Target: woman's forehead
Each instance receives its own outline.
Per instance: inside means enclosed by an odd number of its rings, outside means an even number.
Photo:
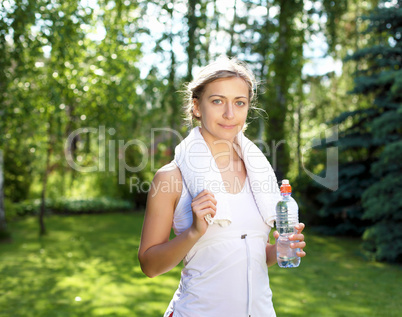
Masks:
[[[229,77],[227,78],[223,78],[217,79],[207,84],[205,88],[205,94],[207,95],[214,94],[223,95],[227,94],[232,95],[234,94],[240,96],[242,95],[246,97],[249,95],[249,88],[246,82],[240,77]]]

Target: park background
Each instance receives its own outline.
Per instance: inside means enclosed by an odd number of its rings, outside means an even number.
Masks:
[[[277,316],[397,316],[402,309],[400,288],[402,253],[402,67],[402,1],[316,0],[149,1],[95,0],[5,0],[0,3],[0,265],[0,316],[161,316],[178,284],[180,267],[152,280],[144,276],[139,268],[137,253],[147,192],[156,170],[171,160],[176,145],[189,129],[183,125],[182,97],[179,93],[199,68],[221,55],[236,56],[250,65],[259,81],[257,111],[251,113],[246,135],[260,145],[273,165],[279,179],[289,178],[301,211],[300,218],[306,224],[307,256],[297,270],[269,269]],[[329,183],[316,181],[328,177],[328,155],[336,158],[337,174]]]

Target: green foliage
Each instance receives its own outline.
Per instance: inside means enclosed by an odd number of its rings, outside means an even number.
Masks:
[[[105,197],[100,198],[86,199],[71,199],[61,198],[50,202],[48,208],[54,213],[86,213],[109,212],[114,211],[133,210],[133,204],[129,202],[121,200]]]
[[[293,181],[305,180],[297,188],[300,194],[299,202],[308,207],[307,212],[308,224],[319,226],[326,232],[342,234],[340,227],[347,226],[347,232],[352,232],[348,221],[344,222],[344,214],[349,212],[338,210],[337,219],[321,217],[325,198],[321,194],[328,191],[304,174],[303,169],[311,172],[322,177],[326,176],[325,172],[327,156],[326,151],[321,150],[317,147],[309,148],[311,141],[321,139],[320,133],[324,130],[338,126],[341,138],[344,129],[359,123],[352,120],[353,113],[357,112],[364,116],[368,116],[363,113],[371,102],[370,96],[354,95],[348,93],[353,85],[352,73],[359,67],[356,62],[342,63],[342,74],[337,70],[326,73],[320,73],[325,70],[319,70],[317,74],[310,74],[302,73],[301,87],[296,90],[298,94],[292,96],[293,108],[287,121],[289,125],[289,134],[287,139],[290,149],[291,167],[289,176]],[[321,44],[319,49],[326,58],[333,57],[335,63],[343,58],[349,52],[365,44],[370,35],[362,35],[358,33],[362,26],[359,14],[368,12],[376,1],[355,2],[349,1],[326,1],[321,3],[316,2],[309,10],[309,14],[303,21],[305,25],[306,46],[310,46],[311,40],[317,36],[316,21],[317,15],[326,17],[318,25],[321,31],[326,35],[328,47]],[[362,136],[360,131],[356,131],[355,139],[341,140],[336,144],[328,144],[328,146],[336,146],[340,149],[351,149],[345,154],[340,153],[339,160],[347,162],[354,158],[364,161],[363,156],[367,150],[356,150],[362,141],[368,145],[373,140],[367,135]],[[359,224],[354,224],[351,228],[359,228]],[[316,4],[321,4],[322,12]],[[334,65],[330,61],[327,65]]]
[[[93,198],[90,199],[86,198],[67,198],[61,197],[56,199],[47,199],[45,202],[46,212],[49,214],[82,214],[91,213],[114,212],[133,210],[134,206],[133,203],[124,200],[107,197]],[[17,203],[11,203],[10,201],[6,201],[6,208],[7,212],[6,215],[9,220],[14,220],[18,217],[22,216],[37,215],[40,209],[41,203],[41,199],[30,199],[32,200],[27,200]]]
[[[301,78],[301,74],[303,62],[303,45],[306,39],[303,31],[298,28],[297,23],[299,16],[303,9],[303,1],[275,1],[279,6],[278,23],[276,28],[277,36],[272,45],[276,53],[265,79],[268,83],[265,99],[269,107],[266,107],[269,117],[268,124],[266,130],[267,140],[276,144],[287,139],[287,131],[290,127],[287,124],[287,120],[293,117],[289,115],[292,103],[292,97],[290,93],[291,88],[297,87],[297,78]],[[276,173],[279,179],[283,179],[288,172],[290,163],[288,142],[285,142],[276,148]]]
[[[37,197],[49,187],[53,196],[65,196],[68,188],[65,179],[79,178],[76,171],[67,164],[66,153],[71,153],[71,159],[81,167],[96,166],[101,173],[103,154],[105,166],[109,167],[110,158],[117,157],[117,147],[108,149],[110,134],[101,135],[101,126],[108,132],[114,127],[114,142],[131,139],[139,129],[140,122],[146,114],[142,109],[144,104],[138,97],[135,88],[139,81],[139,70],[135,64],[141,55],[140,46],[136,39],[138,26],[134,13],[140,10],[136,4],[118,4],[112,6],[100,1],[98,11],[76,0],[62,1],[48,1],[43,0],[0,4],[1,11],[0,28],[2,62],[0,91],[0,113],[5,119],[0,121],[0,144],[5,154],[5,194],[12,201],[21,201],[35,193]],[[102,193],[106,196],[116,195],[117,189],[108,188]],[[67,138],[79,128],[83,131],[67,143]],[[93,36],[105,29],[104,39]],[[117,184],[117,173],[114,173],[115,181],[105,180],[110,184]],[[47,178],[59,181],[48,186]],[[110,172],[117,172],[118,165]],[[58,174],[53,179],[52,174]],[[104,141],[102,149],[102,136]],[[126,159],[131,164],[132,160]]]
[[[327,18],[326,21],[327,26],[325,30],[330,51],[335,51],[335,47],[340,38],[339,33],[340,31],[339,24],[342,17],[347,11],[348,7],[348,0],[340,0],[336,1],[330,0],[323,0],[322,4],[323,4]]]
[[[394,262],[402,262],[402,247],[400,229],[402,225],[402,194],[402,182],[400,157],[402,157],[402,146],[401,142],[402,102],[400,91],[402,90],[401,71],[400,72],[402,54],[401,37],[400,30],[402,26],[401,20],[402,8],[399,3],[392,3],[388,1],[381,1],[378,8],[363,19],[370,21],[367,30],[372,35],[371,44],[347,58],[359,62],[362,66],[357,69],[355,80],[355,86],[351,93],[368,95],[373,98],[372,104],[364,108],[353,111],[345,112],[333,120],[334,124],[349,121],[349,126],[342,132],[338,142],[339,148],[347,159],[341,163],[339,176],[340,186],[337,192],[322,195],[324,205],[321,212],[323,216],[336,218],[343,214],[346,219],[356,224],[360,224],[358,233],[367,226],[363,236],[367,248],[372,251],[377,259]]]
[[[250,63],[261,86],[258,106],[264,109],[269,116],[252,121],[247,132],[250,137],[265,141],[271,148],[270,159],[275,160],[279,178],[286,174],[300,180],[300,192],[305,194],[303,204],[309,208],[307,217],[314,223],[319,223],[315,217],[323,204],[329,208],[334,201],[319,197],[320,189],[302,176],[301,149],[329,120],[345,110],[349,111],[333,121],[345,130],[350,127],[348,138],[340,138],[338,146],[346,155],[341,159],[347,164],[357,160],[357,164],[342,168],[342,182],[349,182],[348,171],[358,177],[364,177],[357,165],[368,167],[365,161],[373,162],[390,141],[395,139],[401,114],[396,96],[401,95],[400,45],[397,38],[390,40],[387,36],[388,22],[379,15],[372,17],[373,24],[358,19],[357,15],[368,11],[377,1],[324,1],[320,2],[247,0],[223,5],[219,1],[193,0],[186,6],[167,1],[105,1],[91,2],[75,0],[0,1],[0,147],[5,152],[5,195],[10,201],[19,202],[44,196],[48,202],[59,197],[112,197],[145,205],[146,191],[132,192],[129,182],[133,177],[143,183],[150,183],[156,169],[170,161],[178,139],[165,133],[163,138],[152,140],[151,128],[169,127],[185,135],[186,129],[182,127],[181,97],[178,93],[183,82],[191,79],[193,71],[225,51]],[[305,45],[324,33],[329,50],[321,52],[340,59],[349,51],[370,43],[370,47],[357,51],[344,66],[341,77],[333,72],[316,76],[307,76],[302,70],[309,57],[304,55]],[[350,209],[337,205],[330,214],[336,217],[338,226],[350,226],[349,218],[362,213],[361,204]],[[303,164],[316,173],[322,169],[325,153],[313,150],[305,155]],[[356,97],[345,93],[351,86],[350,72],[359,70],[356,91],[368,95]],[[151,148],[157,150],[140,171],[132,172],[124,168],[138,166]],[[376,110],[366,102],[382,89],[388,89],[386,94],[376,96]],[[123,152],[120,142],[124,145],[133,140],[142,142],[148,150],[130,144]],[[381,14],[399,20],[398,9],[391,12],[380,9]],[[81,168],[95,167],[95,171],[88,173],[70,166],[71,161]],[[152,65],[143,65],[142,58],[149,61],[149,56],[142,56],[152,51]],[[366,22],[369,26],[368,34],[356,34]],[[359,56],[375,60],[368,69]],[[378,29],[383,39],[378,41],[370,35]],[[271,141],[282,142],[275,154]],[[339,198],[350,199],[347,192],[341,190]],[[80,129],[80,133],[67,143],[67,138]],[[13,207],[8,207],[6,213],[13,214]],[[72,154],[67,163],[66,153]]]
[[[402,169],[402,164],[400,159],[402,155],[402,141],[396,141],[386,145],[379,158],[372,166],[371,171],[376,178],[378,180],[363,193],[363,205],[365,209],[364,218],[369,219],[375,222],[373,226],[367,230],[363,236],[367,249],[373,251],[377,259],[392,262],[402,262],[402,238],[401,234],[402,224],[402,176],[400,172]]]
[[[402,230],[401,219],[397,219],[400,220],[394,223],[386,220],[382,220],[378,222],[373,226],[366,230],[363,236],[364,241],[363,245],[366,250],[370,251],[375,254],[375,258],[381,261],[396,262],[402,262]]]
[[[377,52],[367,57],[373,66],[367,69],[379,73],[378,79],[377,94],[380,98],[376,99],[374,105],[380,104],[378,115],[369,125],[374,136],[380,140],[381,147],[376,162],[372,164],[371,173],[376,181],[366,190],[362,197],[362,202],[365,209],[364,218],[375,222],[364,235],[364,239],[368,242],[366,245],[373,243],[369,248],[373,251],[377,259],[394,262],[402,262],[402,250],[401,235],[402,219],[401,215],[402,207],[402,177],[400,173],[402,166],[400,159],[402,155],[402,144],[400,140],[402,135],[401,120],[402,100],[400,92],[402,90],[401,71],[397,69],[402,66],[400,62],[402,55],[401,37],[400,33],[402,12],[402,8],[399,3],[393,7],[381,7],[368,17],[371,22],[368,30],[379,34],[384,39],[388,39],[388,52],[385,56]],[[390,60],[390,62],[378,62],[383,60]]]
[[[395,142],[387,144],[384,148],[379,158],[379,160],[374,163],[371,168],[373,174],[381,179],[385,175],[392,175],[396,178],[400,177],[400,172],[402,168],[402,163],[400,159],[401,158],[400,154],[402,153],[402,141],[399,140]]]
[[[402,221],[402,213],[398,212],[402,210],[402,194],[399,189],[402,187],[402,176],[398,173],[393,173],[387,175],[379,181],[375,183],[366,190],[363,196],[363,204],[365,208],[364,218],[373,220],[375,222],[379,222],[380,220],[384,220],[388,221],[390,226],[393,221],[399,222]]]
[[[12,237],[11,232],[7,229],[3,230],[5,229],[0,229],[0,242],[7,241],[9,241],[11,238]]]
[[[4,162],[4,167],[5,187],[4,185],[5,196],[8,197],[14,201],[19,201],[27,199],[30,186],[33,180],[33,168],[30,156],[25,154],[30,152],[26,144],[15,144],[10,142],[8,149],[5,153]]]
[[[5,201],[6,217],[7,221],[15,220],[19,217],[29,215],[37,215],[39,211],[40,204],[40,200],[39,199],[33,200],[27,200],[22,202],[16,203],[11,202],[10,200],[6,199]]]
[[[370,222],[363,220],[362,217],[364,211],[360,201],[362,195],[372,181],[369,176],[369,167],[366,161],[357,161],[346,163],[339,165],[339,178],[338,180],[340,185],[338,189],[330,194],[326,192],[319,194],[317,198],[322,205],[318,215],[322,218],[319,229],[323,233],[339,235],[345,234],[350,235],[361,235],[366,227]]]

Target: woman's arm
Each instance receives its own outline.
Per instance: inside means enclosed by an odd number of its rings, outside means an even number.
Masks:
[[[299,223],[299,224],[295,226],[297,233],[289,237],[289,240],[297,240],[299,241],[291,244],[291,248],[298,248],[301,250],[296,253],[299,257],[304,257],[306,254],[304,250],[303,249],[306,245],[305,241],[304,240],[304,235],[301,233],[305,227],[304,223]],[[270,244],[268,240],[268,242],[266,248],[266,260],[267,266],[271,266],[277,263],[276,244]],[[273,232],[274,239],[278,239],[279,235],[278,231]]]
[[[277,263],[276,248],[276,243],[274,244],[270,244],[269,240],[266,246],[266,261],[268,268],[276,263]],[[277,233],[277,232],[278,231],[274,232]],[[275,234],[274,235],[275,237]]]
[[[211,193],[204,191],[194,199],[192,204],[193,214],[193,222],[192,226],[179,235],[169,241],[170,234],[175,206],[180,197],[181,193],[181,176],[179,169],[176,167],[173,169],[162,169],[157,172],[152,183],[151,189],[148,194],[148,198],[138,256],[142,270],[148,277],[154,277],[164,273],[170,270],[179,264],[192,247],[205,232],[208,225],[203,217],[209,213],[215,215],[216,207],[216,203]]]

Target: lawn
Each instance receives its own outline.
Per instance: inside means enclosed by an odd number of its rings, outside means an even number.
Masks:
[[[139,267],[137,257],[143,214],[138,213],[70,216],[52,216],[45,219],[50,233],[42,238],[38,238],[37,218],[28,218],[8,224],[14,236],[13,242],[0,244],[0,313],[1,317],[122,316],[156,317],[162,315],[177,286],[180,275],[180,268],[153,279],[144,276]],[[308,242],[307,257],[303,259],[300,267],[296,269],[281,269],[276,266],[269,269],[277,316],[342,317],[399,316],[402,309],[402,290],[398,281],[402,281],[402,267],[367,261],[359,254],[359,241],[352,239],[319,236],[310,232],[305,235]]]

